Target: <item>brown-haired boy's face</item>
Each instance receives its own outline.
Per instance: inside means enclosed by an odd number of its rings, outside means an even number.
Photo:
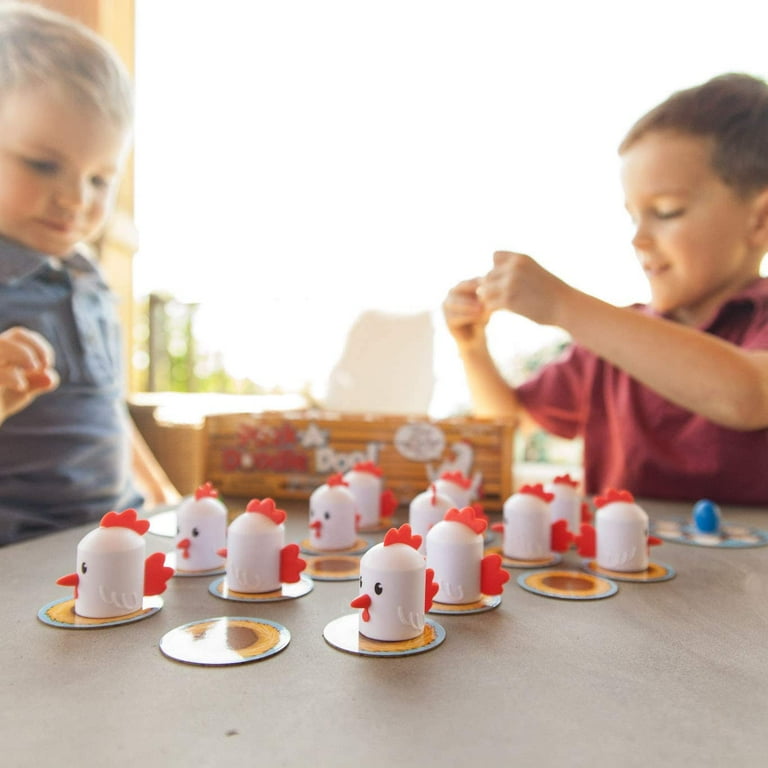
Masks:
[[[762,253],[754,238],[753,198],[745,199],[724,183],[711,167],[712,139],[666,131],[654,131],[643,136],[623,154],[622,180],[627,208],[635,225],[635,234],[632,242],[641,265],[649,281],[654,309],[688,325],[699,325],[707,321],[721,303],[757,277]]]
[[[0,234],[37,251],[60,257],[70,254],[77,243],[91,238],[101,227],[109,210],[127,143],[127,135],[104,118],[86,111],[48,85],[36,88],[14,91],[0,99]]]

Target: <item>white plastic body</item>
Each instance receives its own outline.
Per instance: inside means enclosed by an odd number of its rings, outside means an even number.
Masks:
[[[266,515],[255,512],[243,512],[229,526],[227,539],[226,586],[233,591],[245,593],[262,593],[276,591],[281,587],[280,574],[280,558],[285,539],[284,524],[277,524]]]
[[[379,524],[381,515],[381,498],[383,491],[383,480],[374,473],[355,470],[350,470],[344,475],[344,479],[348,484],[349,490],[355,499],[360,519],[359,523],[360,527],[375,527]]]
[[[474,494],[471,486],[465,489],[460,485],[452,481],[440,478],[433,483],[439,493],[452,499],[455,507],[461,509],[472,504]]]
[[[418,637],[423,631],[425,620],[425,589],[426,567],[424,557],[409,545],[399,543],[385,546],[381,542],[366,552],[360,560],[360,593],[369,595],[372,601],[368,611],[370,617],[368,621],[363,620],[364,611],[360,611],[359,632],[369,638],[382,641],[400,641]],[[377,594],[377,585],[380,585],[380,594]]]
[[[581,525],[581,507],[582,501],[581,496],[577,488],[567,483],[558,483],[554,482],[545,486],[545,491],[555,496],[549,504],[550,516],[552,524],[562,518],[566,521],[569,531],[578,533]]]
[[[637,572],[646,570],[649,566],[648,547],[649,524],[648,516],[642,508],[635,503],[625,502],[611,502],[597,510],[595,520],[596,548],[596,562],[599,567],[620,572]]]
[[[551,517],[548,502],[532,494],[524,493],[515,493],[506,500],[503,506],[503,520],[504,526],[502,548],[503,554],[510,559],[523,560],[537,560],[549,557],[551,553]]]
[[[110,618],[126,615],[139,610],[142,606],[144,592],[145,542],[142,536],[127,527],[100,527],[88,533],[79,543],[77,549],[77,573],[79,578],[75,603],[75,614],[89,618]]]
[[[191,544],[185,549],[177,549],[177,570],[190,571],[198,571],[213,570],[222,566],[224,559],[216,552],[226,546],[227,530],[227,509],[221,501],[214,497],[205,497],[198,499],[192,497],[184,500],[177,509],[178,529],[175,544],[187,538]],[[184,556],[185,551],[188,556]]]
[[[409,523],[413,533],[422,536],[422,540],[419,551],[423,553],[427,552],[427,535],[430,529],[444,518],[447,511],[456,506],[452,499],[448,496],[439,492],[433,493],[431,488],[415,496],[409,504]]]
[[[311,546],[318,550],[328,551],[349,549],[354,545],[357,539],[356,517],[358,513],[357,502],[349,489],[342,485],[329,486],[325,484],[311,492],[309,503],[309,522],[320,521],[320,529],[309,527],[309,537]]]
[[[481,598],[481,562],[483,555],[483,537],[463,523],[443,520],[432,527],[428,534],[426,565],[434,570],[434,579],[439,586],[434,600],[448,604],[464,604],[476,602]]]

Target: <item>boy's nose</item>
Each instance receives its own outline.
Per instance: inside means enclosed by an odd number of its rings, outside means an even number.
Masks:
[[[78,178],[71,178],[69,179],[63,179],[56,189],[55,194],[55,198],[57,203],[64,208],[79,208],[87,205],[89,194],[88,184],[86,180]]]
[[[633,235],[631,242],[636,251],[641,251],[647,248],[652,241],[651,235],[647,228],[643,224],[638,224]]]

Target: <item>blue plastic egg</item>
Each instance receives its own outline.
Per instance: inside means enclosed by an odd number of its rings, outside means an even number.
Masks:
[[[721,512],[717,504],[707,499],[703,499],[696,502],[693,508],[693,522],[695,527],[699,532],[707,534],[715,534],[719,531],[720,525]]]

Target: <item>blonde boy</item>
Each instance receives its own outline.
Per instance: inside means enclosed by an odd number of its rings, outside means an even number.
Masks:
[[[131,478],[132,430],[122,396],[118,326],[112,297],[99,271],[81,246],[98,234],[107,218],[129,145],[132,110],[131,84],[116,55],[96,36],[77,23],[29,4],[1,3],[0,8],[0,544],[99,518],[104,512],[143,504]],[[157,498],[173,490],[139,444],[141,474]]]

